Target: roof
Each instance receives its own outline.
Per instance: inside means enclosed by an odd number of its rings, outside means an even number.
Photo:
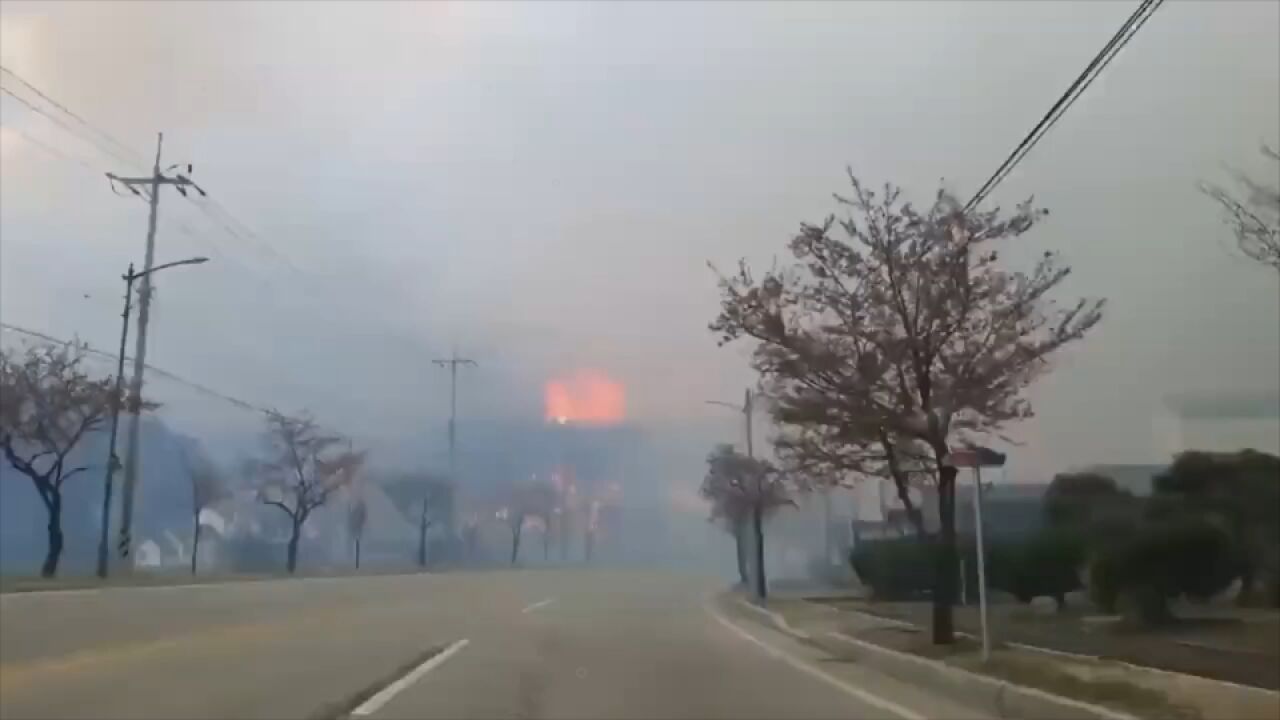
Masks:
[[[1098,464],[1084,467],[1072,472],[1080,472],[1095,473],[1112,478],[1116,483],[1118,487],[1140,496],[1146,496],[1152,493],[1154,476],[1166,470],[1169,465],[1137,464]]]

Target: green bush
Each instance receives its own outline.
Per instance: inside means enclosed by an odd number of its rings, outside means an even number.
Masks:
[[[1082,588],[1079,572],[1087,557],[1087,545],[1080,533],[1067,529],[1046,529],[1022,542],[1006,542],[998,544],[988,551],[989,580],[992,587],[1010,593],[1021,602],[1027,603],[1036,597],[1046,596],[1054,598],[1060,608],[1065,604],[1065,594]]]
[[[1226,531],[1200,518],[1171,518],[1141,526],[1132,536],[1098,552],[1090,568],[1090,589],[1094,602],[1107,612],[1115,612],[1123,601],[1128,602],[1143,622],[1150,623],[1161,622],[1169,618],[1168,600],[1181,596],[1197,599],[1205,599],[1225,589],[1239,574],[1240,565],[1239,556]]]
[[[861,583],[871,589],[875,600],[904,600],[930,596],[934,586],[934,578],[936,545],[915,537],[903,537],[859,542],[850,553],[850,562]],[[959,557],[965,574],[964,583],[973,595],[977,586],[977,571],[973,544],[966,539],[957,539]],[[960,600],[961,582],[956,581],[956,601]]]
[[[909,599],[927,594],[933,586],[934,570],[932,546],[913,537],[858,542],[851,552],[851,564],[861,583],[871,588],[874,598],[884,600]]]

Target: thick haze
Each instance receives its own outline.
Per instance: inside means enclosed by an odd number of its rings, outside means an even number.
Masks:
[[[6,2],[0,9],[0,61],[140,153],[141,164],[131,169],[4,96],[1,301],[4,321],[115,348],[122,272],[143,253],[146,204],[111,193],[102,171],[136,174],[150,164],[156,130],[165,131],[165,162],[194,163],[194,178],[290,264],[252,242],[234,238],[170,190],[161,203],[159,261],[209,253],[213,262],[160,275],[149,359],[153,364],[262,405],[301,408],[379,448],[440,434],[448,409],[447,375],[429,363],[455,345],[481,366],[459,372],[465,417],[543,420],[544,382],[588,368],[624,385],[627,417],[670,437],[671,473],[693,488],[710,441],[735,433],[734,418],[703,399],[735,400],[752,379],[743,346],[718,349],[706,326],[718,306],[714,278],[704,263],[770,262],[798,226],[830,212],[847,164],[869,182],[893,181],[926,200],[943,176],[958,195],[973,192],[1134,8],[1133,2],[568,4],[116,3]],[[1170,393],[1275,394],[1280,357],[1276,274],[1242,260],[1197,180],[1226,180],[1225,163],[1262,174],[1257,147],[1280,136],[1280,5],[1273,2],[1168,3],[992,198],[1006,204],[1032,194],[1053,213],[1016,255],[1059,249],[1075,269],[1063,293],[1108,297],[1108,316],[1034,391],[1038,418],[1020,428],[1014,473],[1031,481],[1070,464],[1159,461],[1172,449],[1160,420]],[[197,396],[169,394],[165,412],[216,432],[246,416]],[[1264,419],[1221,441],[1275,450],[1277,425]],[[93,168],[32,145],[28,135]]]

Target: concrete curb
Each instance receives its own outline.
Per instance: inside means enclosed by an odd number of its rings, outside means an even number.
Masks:
[[[1137,672],[1149,673],[1154,675],[1167,677],[1184,684],[1195,684],[1227,690],[1247,696],[1259,701],[1268,701],[1275,702],[1280,699],[1280,691],[1186,673],[1182,673],[1144,665],[1137,664],[1113,658],[1057,650],[1016,642],[1004,642],[1007,646],[1025,651],[1077,660],[1103,662]]]
[[[890,649],[836,632],[829,632],[826,636],[854,649],[854,656],[868,667],[900,680],[926,686],[942,695],[998,718],[1044,717],[1059,720],[1139,720],[1134,715],[982,675],[951,666],[945,663]],[[781,631],[799,639],[809,640],[810,635],[794,628],[778,613],[738,598],[738,603],[767,618]],[[914,627],[909,623],[890,620],[885,624]],[[864,613],[858,613],[879,621],[885,619]]]
[[[1137,720],[1136,716],[1120,711],[1080,701],[957,668],[945,663],[890,649],[840,633],[832,632],[828,636],[852,648],[858,660],[892,677],[925,685],[944,695],[1000,718],[1044,717],[1059,720]]]
[[[1233,693],[1248,703],[1280,703],[1280,691],[1186,673],[1182,673],[1130,662],[1114,658],[1057,650],[1024,643],[1005,641],[1002,645],[1022,651],[1080,661],[1105,663],[1132,671],[1166,677],[1180,684]],[[907,628],[918,628],[913,624],[857,610],[843,609],[848,613]],[[957,631],[956,635],[976,639],[973,635]]]
[[[735,599],[742,606],[754,612],[762,615],[771,621],[777,629],[797,639],[806,640],[810,639],[809,634],[792,627],[781,614],[755,604],[743,598],[739,597]]]

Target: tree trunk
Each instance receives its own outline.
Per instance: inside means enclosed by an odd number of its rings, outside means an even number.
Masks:
[[[569,554],[571,531],[571,526],[569,514],[569,508],[564,508],[561,513],[559,527],[559,540],[561,561],[569,561]]]
[[[198,551],[201,534],[201,528],[199,520],[199,511],[197,511],[193,520],[193,541],[191,555],[190,571],[193,576],[197,574],[197,563]]]
[[[594,537],[595,533],[591,530],[588,530],[585,536],[584,543],[584,560],[587,564],[591,562],[593,553]]]
[[[756,573],[755,580],[757,598],[762,601],[766,599],[767,593],[767,583],[765,569],[764,540],[763,531],[763,508],[757,504],[753,509],[752,520],[754,540],[755,564]]]
[[[510,561],[510,564],[514,567],[517,562],[523,523],[522,521],[513,526],[513,537]]]
[[[293,523],[291,536],[287,548],[287,570],[291,575],[295,572],[297,565],[298,549],[302,524],[296,521]]]
[[[424,498],[422,510],[420,515],[418,539],[417,560],[419,566],[425,569],[427,562],[427,548],[426,537],[428,526],[427,517],[428,505]]]
[[[888,460],[888,468],[898,497],[919,539],[926,540],[928,534],[925,526],[922,512],[915,505],[910,494],[909,475],[900,468],[895,447],[885,431],[881,430],[880,438]]]
[[[422,518],[417,525],[417,565],[420,568],[426,568],[426,518]]]
[[[744,588],[749,587],[748,563],[748,557],[747,548],[745,542],[746,523],[744,519],[739,519],[734,522],[733,531],[735,543],[737,568],[740,585]]]
[[[63,549],[64,539],[61,523],[62,500],[60,490],[55,489],[50,492],[50,501],[47,507],[48,511],[47,538],[47,552],[41,570],[42,577],[50,578],[56,575],[61,553]]]
[[[354,542],[355,558],[355,569],[360,569],[361,551],[361,539],[359,535],[357,535]]]
[[[942,645],[954,643],[953,608],[955,593],[957,566],[957,553],[955,531],[955,483],[958,470],[954,467],[943,465],[939,456],[938,506],[939,532],[934,545],[935,565],[934,584],[932,602],[932,643]]]

